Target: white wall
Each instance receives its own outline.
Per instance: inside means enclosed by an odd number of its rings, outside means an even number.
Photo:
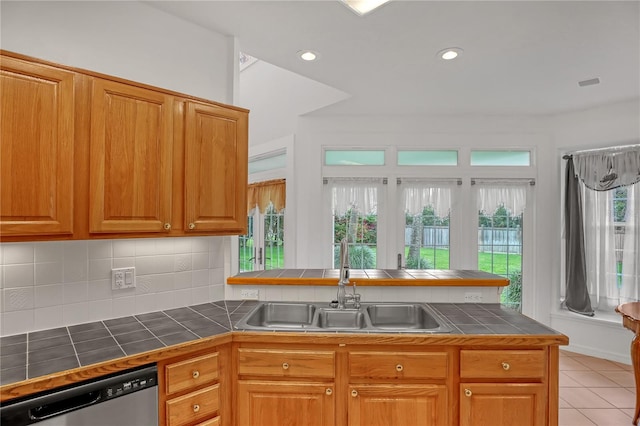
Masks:
[[[233,99],[233,68],[228,65],[233,59],[233,39],[176,18],[141,2],[127,1],[69,1],[65,2],[53,1],[32,2],[28,1],[2,1],[0,5],[0,45],[2,49],[58,63],[116,76],[224,103],[231,103]]]
[[[296,133],[297,117],[344,99],[348,97],[346,93],[260,60],[255,62],[240,72],[240,81],[239,88],[241,105],[259,113],[250,115],[249,126],[249,139],[252,146],[270,142],[279,138]]]
[[[19,243],[0,243],[0,335],[5,335],[210,301],[224,298],[224,280],[228,265],[229,238],[219,237]],[[116,76],[216,101],[230,103],[234,98],[234,71],[237,67],[234,39],[209,31],[139,2],[0,2],[0,48],[62,64]],[[136,266],[139,286],[134,290],[112,291],[109,281],[111,267]]]
[[[560,310],[558,304],[559,290],[562,283],[560,259],[562,255],[560,236],[562,232],[560,219],[561,194],[560,190],[564,181],[564,161],[560,160],[563,153],[577,150],[640,143],[640,99],[628,101],[586,110],[557,115],[551,119],[556,148],[554,155],[553,167],[548,170],[556,184],[553,192],[558,220],[554,223],[556,230],[553,245],[547,247],[556,260],[553,266],[552,285],[553,301],[550,326],[570,336],[570,349],[577,352],[624,362],[630,363],[629,344],[633,335],[621,326],[621,319],[614,312],[607,318],[597,314],[594,318],[586,318],[578,314]]]

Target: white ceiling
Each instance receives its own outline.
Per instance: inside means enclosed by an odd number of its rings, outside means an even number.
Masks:
[[[361,18],[338,1],[317,1],[169,1],[149,2],[155,7],[220,33],[237,37],[241,50],[262,60],[302,75],[350,94],[350,98],[325,108],[319,113],[382,114],[551,114],[581,109],[640,97],[640,1],[574,1],[393,1]],[[435,58],[438,51],[451,45],[465,49],[460,59],[446,62]],[[303,48],[320,52],[320,59],[311,63],[301,61],[295,53]],[[598,77],[600,85],[579,87],[577,82]]]

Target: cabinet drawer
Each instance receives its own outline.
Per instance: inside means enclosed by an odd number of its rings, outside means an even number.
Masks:
[[[183,425],[212,416],[219,410],[219,384],[192,392],[180,397],[174,398],[166,402],[166,414],[169,426],[178,426]]]
[[[523,378],[540,379],[545,376],[546,368],[546,358],[544,350],[461,350],[460,357],[460,378]]]
[[[218,352],[167,365],[165,368],[166,380],[166,394],[172,394],[187,389],[193,388],[203,384],[215,381],[218,377]]]
[[[394,378],[417,379],[446,379],[448,370],[448,354],[444,352],[364,352],[351,352],[349,355],[349,367],[350,377],[355,378]]]
[[[329,351],[256,349],[238,348],[238,374],[243,375],[276,376],[283,377],[306,377],[333,378],[335,375],[335,351]]]
[[[211,419],[207,420],[206,420],[194,426],[218,426],[222,425],[220,416],[217,416]]]

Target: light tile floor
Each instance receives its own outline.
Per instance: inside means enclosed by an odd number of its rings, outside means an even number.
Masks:
[[[620,426],[631,425],[635,409],[636,393],[632,366],[620,363],[561,350],[560,355],[560,373],[559,384],[560,388],[559,413],[559,426]]]

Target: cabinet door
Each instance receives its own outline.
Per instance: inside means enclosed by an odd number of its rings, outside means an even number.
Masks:
[[[260,425],[285,424],[291,426],[329,426],[335,424],[335,416],[334,385],[322,383],[287,382],[249,381],[238,381],[237,420],[237,425]]]
[[[462,383],[460,387],[460,426],[467,426],[481,425],[506,426],[518,425],[525,426],[540,426],[545,425],[546,402],[544,384],[512,384],[496,383],[476,384]]]
[[[425,384],[421,385],[410,385],[388,384],[382,385],[364,384],[362,385],[351,385],[349,389],[348,412],[349,426],[403,426],[410,425],[439,426],[449,424],[446,386]]]
[[[0,147],[0,234],[6,236],[18,236],[58,234],[73,234],[74,98],[74,73],[2,56],[0,63],[1,122]]]
[[[246,233],[246,201],[248,156],[247,151],[248,113],[218,106],[187,101],[186,113],[185,143],[185,230],[197,232],[218,231],[224,233]]]
[[[154,91],[96,78],[93,82],[92,101],[90,161],[90,233],[162,232],[169,230],[171,225],[172,169],[172,97]]]

